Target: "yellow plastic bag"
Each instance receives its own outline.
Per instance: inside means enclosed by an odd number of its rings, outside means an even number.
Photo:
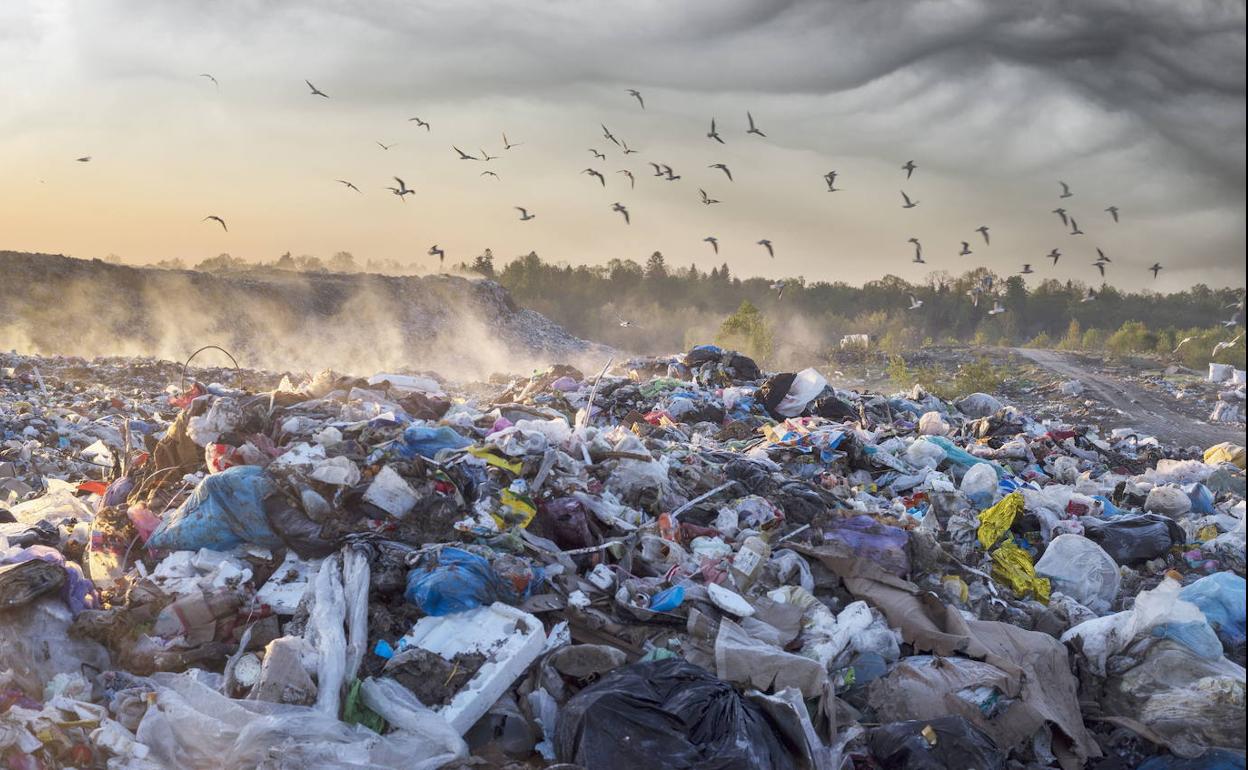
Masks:
[[[992,574],[994,579],[1010,586],[1020,597],[1030,593],[1039,601],[1046,604],[1049,602],[1051,588],[1049,579],[1037,576],[1029,554],[1011,540],[1007,540],[990,555],[993,563]]]
[[[1228,442],[1224,442],[1207,448],[1204,454],[1203,459],[1206,464],[1215,465],[1223,463],[1230,463],[1241,469],[1245,469],[1245,447]]]
[[[1020,492],[1012,492],[995,505],[980,513],[980,525],[978,531],[978,539],[982,548],[988,549],[1007,532],[1014,522],[1017,516],[1024,511],[1024,498]]]
[[[523,528],[527,528],[535,516],[537,511],[535,505],[526,497],[504,488],[500,494],[500,501],[504,509],[503,515],[493,514],[494,519],[501,529],[505,529],[511,526],[517,526]]]
[[[493,453],[489,448],[483,446],[475,445],[466,448],[466,452],[485,461],[488,464],[508,471],[517,475],[523,470],[523,461],[509,461]]]

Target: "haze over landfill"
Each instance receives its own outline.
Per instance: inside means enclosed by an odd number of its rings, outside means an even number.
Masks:
[[[960,272],[979,264],[1009,275],[1034,262],[1036,276],[1100,282],[1091,263],[1099,246],[1115,259],[1106,280],[1124,289],[1242,286],[1245,239],[1245,13],[1243,3],[901,3],[749,2],[517,4],[513,3],[156,3],[16,1],[0,5],[0,228],[1,248],[89,257],[117,254],[132,264],[179,257],[192,263],[225,252],[249,260],[270,260],[287,251],[325,256],[340,251],[437,270],[430,243],[459,263],[489,248],[505,260],[534,250],[549,262],[602,264],[613,258],[640,260],[659,249],[673,265],[728,263],[734,274],[864,282],[892,272],[915,282],[934,269]],[[1077,215],[1085,236],[1074,236],[1051,211],[1060,203]],[[654,178],[649,162],[671,165],[680,181]],[[385,191],[397,175],[414,191],[397,199]],[[911,237],[922,240],[926,265],[912,265]],[[497,160],[463,162],[453,146]],[[1068,257],[1052,268],[1043,257],[1056,247]],[[600,126],[638,152],[626,157]],[[766,136],[746,134],[748,110]],[[838,192],[829,195],[823,176],[834,169]],[[610,208],[617,201],[629,209],[631,225]],[[605,186],[582,172],[588,166],[604,172]],[[918,167],[909,181],[900,165],[913,158]],[[712,117],[725,143],[706,137]],[[1068,183],[1074,197],[1060,201],[1059,180]],[[961,241],[971,241],[973,256],[958,256]],[[903,210],[901,190],[921,205]],[[699,187],[721,203],[703,206]],[[774,243],[774,262],[756,242]],[[702,239],[719,238],[718,257]],[[990,226],[990,246],[974,230]],[[522,222],[515,205],[536,216]],[[329,97],[311,95],[305,79]]]

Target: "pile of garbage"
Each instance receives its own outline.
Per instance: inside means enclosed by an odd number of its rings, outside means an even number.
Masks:
[[[276,376],[218,371],[219,378],[151,376],[151,364],[84,382],[81,361],[0,355],[0,759],[9,768],[441,768],[445,767],[722,768],[1243,768],[1245,745],[1245,447],[1227,442],[1196,453],[1129,432],[1034,418],[986,393],[946,402],[918,388],[892,396],[835,389],[817,370],[769,374],[737,352],[701,345],[680,356],[631,359],[589,373],[558,365],[523,379],[457,386],[423,374]]]

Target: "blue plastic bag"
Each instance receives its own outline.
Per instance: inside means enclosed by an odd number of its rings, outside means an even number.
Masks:
[[[488,560],[481,556],[458,548],[446,547],[425,558],[426,562],[408,573],[405,599],[415,605],[427,615],[440,616],[461,612],[498,601],[515,604],[530,596],[544,582],[544,571],[539,567],[527,567],[521,575],[512,575],[506,579],[500,576]]]
[[[1005,476],[1005,470],[997,464],[974,456],[955,444],[944,436],[926,436],[921,439],[933,443],[946,451],[946,461],[954,465],[967,468],[975,464],[987,464],[994,469],[999,479]]]
[[[207,476],[180,507],[165,517],[149,538],[147,545],[152,550],[197,550],[201,548],[223,551],[242,544],[252,544],[273,548],[285,545],[270,527],[263,506],[263,501],[276,492],[272,481],[262,467],[244,465],[229,468],[222,472]]]
[[[472,441],[462,436],[446,425],[436,427],[420,425],[412,425],[405,429],[401,438],[394,446],[401,456],[410,459],[418,455],[431,459],[442,449],[460,449],[471,445]]]
[[[1214,496],[1211,490],[1202,483],[1194,483],[1181,487],[1188,495],[1192,505],[1191,512],[1195,514],[1212,515],[1217,513],[1214,507]]]
[[[906,549],[909,538],[908,532],[903,529],[883,524],[868,515],[858,515],[831,522],[832,529],[824,534],[825,541],[843,543],[856,555],[877,564],[890,573],[904,577],[910,570],[909,556]]]
[[[1179,597],[1198,606],[1220,638],[1232,646],[1245,643],[1246,635],[1246,601],[1245,597],[1246,583],[1245,579],[1231,572],[1219,572],[1200,579],[1180,590]]]

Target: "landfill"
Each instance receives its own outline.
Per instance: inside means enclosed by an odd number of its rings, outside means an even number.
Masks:
[[[1059,415],[1039,418],[984,392],[945,402],[921,388],[889,394],[835,388],[819,371],[765,372],[745,354],[701,344],[681,355],[611,360],[592,372],[560,364],[525,376],[459,384],[417,369],[358,376],[329,371],[296,375],[128,358],[84,360],[0,354],[0,759],[5,768],[539,768],[997,768],[1244,768],[1245,749],[1245,446],[1188,447]]]

